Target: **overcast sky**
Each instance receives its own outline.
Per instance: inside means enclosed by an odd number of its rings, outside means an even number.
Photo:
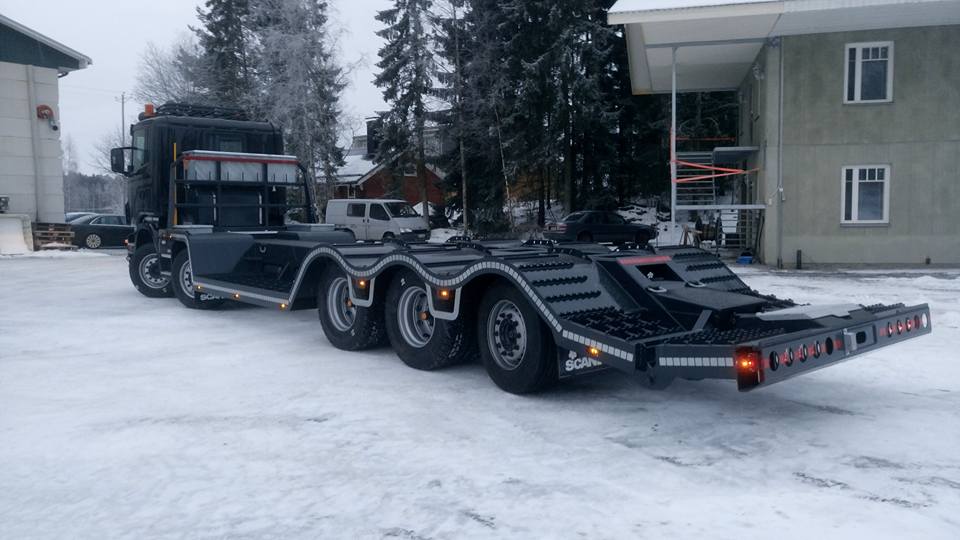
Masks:
[[[87,69],[73,72],[60,81],[60,100],[62,135],[71,137],[77,146],[81,170],[93,173],[91,157],[95,141],[121,124],[120,95],[125,91],[129,94],[134,85],[140,54],[148,40],[164,47],[188,32],[187,26],[197,24],[195,7],[203,0],[172,0],[160,1],[128,0],[0,0],[0,13],[92,58],[93,62]],[[342,30],[341,57],[345,63],[359,63],[352,75],[352,84],[343,94],[344,111],[358,129],[362,118],[383,107],[380,90],[371,84],[378,50],[382,42],[374,33],[379,24],[374,18],[376,11],[389,5],[389,0],[331,0],[333,30]],[[143,104],[127,101],[126,124],[134,121]]]

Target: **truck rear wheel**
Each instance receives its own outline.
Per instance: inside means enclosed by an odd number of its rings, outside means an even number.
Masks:
[[[434,370],[462,362],[470,353],[469,345],[473,340],[471,325],[465,323],[463,317],[450,321],[435,318],[430,312],[428,297],[429,292],[423,281],[411,270],[403,269],[395,274],[389,286],[384,304],[386,328],[391,345],[399,357],[407,366],[420,370]]]
[[[174,294],[170,285],[170,278],[160,273],[160,260],[158,255],[151,244],[144,244],[135,250],[129,261],[129,276],[135,288],[142,294],[151,298],[169,297]]]
[[[350,299],[349,292],[350,282],[345,273],[333,263],[329,263],[322,274],[318,285],[317,302],[319,317],[324,333],[333,346],[339,349],[352,351],[366,349],[378,346],[384,343],[386,336],[382,306],[375,304],[368,308],[355,305]]]
[[[210,310],[221,307],[225,300],[207,293],[203,293],[195,290],[192,274],[192,270],[188,253],[185,248],[175,257],[171,270],[172,281],[171,285],[178,300],[185,306],[192,309]]]
[[[558,379],[555,345],[549,331],[522,293],[512,286],[501,284],[493,287],[485,295],[479,308],[478,333],[481,356],[487,373],[497,386],[510,393],[521,394],[536,392],[552,386]]]

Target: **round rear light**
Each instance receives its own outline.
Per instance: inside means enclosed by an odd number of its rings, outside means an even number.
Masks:
[[[815,342],[814,349],[814,356],[815,358],[819,358],[821,356],[822,352],[822,346],[820,341],[819,340]]]
[[[922,313],[921,318],[922,328],[927,328],[929,323],[926,313]]]
[[[913,320],[909,318],[906,321],[906,331],[908,332],[912,331],[913,327]]]
[[[775,351],[770,353],[769,358],[769,363],[771,371],[775,371],[779,368],[780,362],[779,354]]]
[[[889,322],[887,326],[887,333],[888,337],[892,337],[895,331],[894,326],[892,322]]]
[[[786,354],[787,354],[787,360],[786,364],[788,367],[793,365],[793,364],[795,360],[795,353],[793,348],[789,348]]]
[[[832,355],[834,350],[834,344],[833,339],[828,337],[825,341],[825,350],[827,355]]]
[[[904,325],[902,321],[898,320],[896,324],[897,328],[897,332],[898,334],[902,334],[904,330]]]
[[[914,316],[914,326],[917,330],[921,328],[921,320],[919,315]]]
[[[805,362],[809,356],[809,350],[807,345],[803,344],[800,349],[800,360],[801,362]]]

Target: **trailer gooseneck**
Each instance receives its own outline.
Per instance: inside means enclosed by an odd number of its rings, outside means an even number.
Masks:
[[[291,210],[312,217],[314,205],[310,187],[286,156],[190,150],[173,159],[163,192],[170,194],[167,206],[138,216],[138,230],[129,240],[131,278],[138,290],[153,298],[173,294],[188,308],[213,309],[231,300],[287,311],[317,308],[325,337],[338,349],[357,350],[389,343],[404,363],[418,369],[438,369],[479,355],[494,383],[510,393],[539,391],[564,378],[607,369],[633,374],[646,386],[661,389],[675,379],[730,379],[742,392],[762,387],[931,332],[928,306],[880,305],[803,306],[753,291],[719,259],[705,251],[686,247],[627,246],[615,250],[598,244],[557,244],[543,241],[457,242],[442,244],[391,242],[355,242],[351,234],[328,225],[291,223]]]

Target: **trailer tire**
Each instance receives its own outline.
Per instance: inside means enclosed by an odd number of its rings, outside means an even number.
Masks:
[[[429,315],[428,290],[423,281],[411,270],[401,269],[393,277],[388,288],[384,305],[386,329],[390,344],[404,364],[417,370],[434,370],[461,363],[473,352],[470,344],[474,343],[473,333],[474,327],[462,316],[455,320],[442,320]]]
[[[558,375],[555,345],[551,334],[537,313],[519,290],[506,284],[498,284],[487,291],[480,305],[478,320],[478,338],[481,357],[488,374],[495,384],[503,390],[515,394],[526,394],[540,391],[554,385],[558,379]],[[509,332],[505,339],[500,338],[504,332]]]
[[[169,277],[162,276],[159,272],[159,257],[152,244],[144,244],[135,250],[129,261],[128,270],[131,281],[136,289],[145,296],[152,298],[165,298],[173,295]]]
[[[370,307],[362,307],[350,304],[342,308],[341,303],[347,304],[349,298],[348,293],[349,279],[341,269],[331,262],[327,266],[322,273],[317,288],[317,299],[318,315],[324,334],[333,346],[341,350],[354,351],[376,347],[385,343],[386,335],[383,308],[375,303]]]
[[[192,309],[209,310],[216,309],[222,306],[225,300],[207,293],[199,293],[194,288],[192,274],[192,268],[190,264],[188,252],[184,249],[175,258],[171,270],[171,285],[178,300],[185,306]]]

